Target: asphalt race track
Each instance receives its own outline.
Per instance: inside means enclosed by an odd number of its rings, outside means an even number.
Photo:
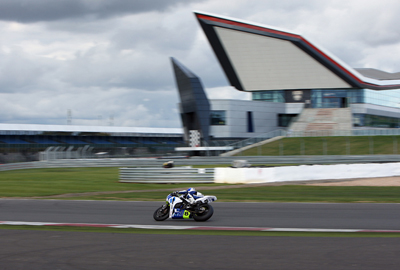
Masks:
[[[246,227],[303,228],[346,229],[395,230],[400,230],[400,204],[354,204],[310,203],[225,203],[219,202],[213,203],[215,213],[209,221],[201,223],[190,220],[168,220],[161,222],[154,221],[152,217],[154,211],[164,202],[129,202],[107,201],[74,201],[52,200],[15,200],[5,199],[0,201],[1,221],[57,222],[66,223],[92,223],[115,224],[161,225],[188,226],[221,226]]]
[[[168,269],[340,269],[398,269],[400,264],[400,238],[327,237],[288,237],[244,236],[166,235],[70,232],[15,230],[0,229],[0,269]],[[200,223],[193,221],[172,221],[156,222],[152,219],[152,213],[162,202],[119,202],[97,201],[21,200],[5,200],[0,200],[1,221],[59,222],[66,223],[90,223],[160,225],[235,226],[275,227],[288,228],[336,228],[379,229],[396,230],[400,229],[399,213],[400,204],[340,204],[278,203],[224,203],[218,202],[214,204],[215,214],[208,222]]]
[[[61,269],[65,270],[86,269],[95,270],[109,269],[282,269],[305,269],[309,270],[352,269],[360,269],[367,270],[374,269],[397,270],[400,264],[399,250],[399,238],[365,238],[297,237],[216,236],[162,235],[94,233],[8,230],[0,230],[0,269],[15,269],[48,270]]]

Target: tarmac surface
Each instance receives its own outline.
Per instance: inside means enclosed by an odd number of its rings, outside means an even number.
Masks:
[[[16,230],[0,229],[0,269],[129,269],[165,269],[169,268],[180,269],[353,269],[397,269],[400,264],[400,238],[328,237],[230,236],[129,234],[121,233],[101,233]],[[2,199],[0,203],[0,220],[8,221],[87,223],[128,224],[183,226],[229,226],[242,227],[246,226],[286,228],[310,228],[396,230],[400,229],[399,204],[365,204],[295,203],[214,203],[215,215],[208,221],[202,223],[184,220],[169,220],[162,222],[157,222],[152,219],[152,214],[163,202],[68,201],[56,200],[22,200]]]
[[[347,229],[394,230],[400,230],[400,204],[343,203],[231,203],[219,202],[213,203],[214,211],[213,217],[207,222],[196,222],[192,220],[168,220],[161,222],[155,221],[152,216],[154,212],[164,202],[132,202],[110,201],[74,201],[52,200],[26,200],[0,199],[0,221],[54,222],[69,223],[133,224],[146,225],[191,226],[215,226],[248,227],[300,228]]]
[[[400,263],[400,246],[398,238],[296,237],[216,236],[168,235],[67,232],[10,230],[0,229],[0,269],[28,269],[32,270],[77,269],[191,269],[303,269],[311,270],[350,269],[361,269],[365,270],[374,269],[397,270]]]

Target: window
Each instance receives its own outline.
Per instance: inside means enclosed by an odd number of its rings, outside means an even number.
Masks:
[[[280,90],[270,90],[266,91],[254,92],[252,94],[252,99],[257,101],[274,102],[285,102],[284,95],[284,91]]]
[[[226,111],[211,111],[210,116],[210,124],[213,125],[226,125]]]
[[[365,114],[353,114],[353,122],[354,126],[359,126],[385,128],[399,128],[400,126],[400,119],[391,117],[373,115]]]
[[[252,113],[253,112],[249,111],[247,113],[247,132],[251,132],[250,133],[254,132],[253,119]]]
[[[288,127],[290,125],[294,118],[298,116],[298,114],[278,114],[278,126],[281,127]]]

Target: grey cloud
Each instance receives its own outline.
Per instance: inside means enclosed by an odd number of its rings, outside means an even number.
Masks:
[[[154,11],[163,11],[173,6],[183,3],[187,3],[187,0],[154,0],[150,1],[142,0],[33,0],[0,0],[0,20],[9,21],[16,21],[26,23],[44,21],[52,21],[79,18],[89,16],[93,18],[104,18],[131,13],[133,14]],[[189,2],[198,2],[204,0],[195,0]]]
[[[0,122],[48,124],[66,124],[67,109],[72,109],[73,124],[90,125],[108,124],[109,116],[114,115],[114,126],[129,126],[180,127],[180,120],[176,110],[178,99],[169,57],[173,56],[200,77],[204,85],[213,96],[218,92],[218,98],[225,98],[222,90],[218,88],[229,84],[214,54],[191,11],[200,10],[289,29],[303,34],[353,67],[381,67],[385,65],[395,72],[398,65],[396,45],[399,41],[396,18],[400,5],[392,4],[388,7],[380,4],[373,8],[368,4],[360,11],[365,2],[353,0],[269,1],[226,1],[210,0],[191,5],[201,1],[165,0],[124,1],[120,0],[0,0],[0,25],[3,35],[0,46]],[[23,25],[11,23],[6,20],[27,23]],[[27,24],[40,21],[45,23]]]
[[[12,48],[9,53],[0,52],[0,57],[2,60],[0,63],[0,93],[23,92],[31,92],[41,88],[41,84],[43,83],[49,85],[49,81],[44,77],[48,77],[56,67],[52,61],[45,58],[27,55],[18,48]],[[43,80],[47,81],[44,83]]]
[[[38,91],[34,97],[22,93],[6,94],[1,94],[0,105],[1,110],[0,119],[0,123],[24,123],[47,124],[66,124],[68,110],[72,111],[72,124],[77,125],[109,125],[112,116],[114,126],[141,126],[164,127],[180,127],[179,117],[176,111],[176,105],[178,101],[177,94],[173,94],[167,91],[156,91],[153,95],[149,96],[147,91],[135,89],[112,89],[107,91],[94,87],[92,88],[74,88],[56,95],[50,95],[48,91]]]

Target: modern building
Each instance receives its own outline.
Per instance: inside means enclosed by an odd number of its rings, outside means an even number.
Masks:
[[[199,79],[193,73],[173,59],[173,63],[178,87],[180,93],[182,122],[187,136],[188,130],[197,129],[205,140],[211,139],[248,138],[281,128],[287,128],[295,117],[299,121],[310,121],[315,118],[326,124],[303,123],[302,128],[332,129],[341,127],[347,129],[368,127],[391,128],[398,128],[400,124],[400,73],[391,73],[369,68],[351,68],[326,50],[298,34],[277,28],[206,13],[195,12],[196,17],[210,44],[230,84],[238,90],[252,93],[252,101],[226,100],[207,100]],[[332,119],[349,118],[341,124]],[[191,93],[190,103],[183,93]],[[183,80],[191,81],[193,84],[181,84]],[[327,114],[331,116],[331,122],[326,119]],[[187,119],[198,119],[196,123]]]

